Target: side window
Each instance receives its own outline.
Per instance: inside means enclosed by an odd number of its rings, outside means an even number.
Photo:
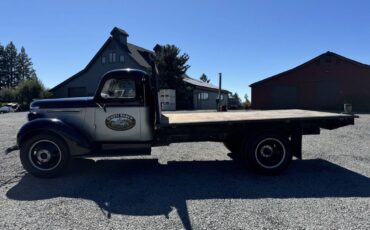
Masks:
[[[114,52],[110,53],[109,54],[109,62],[112,63],[116,62],[116,53]]]
[[[208,100],[208,93],[204,92],[202,92],[198,94],[198,100]]]
[[[114,79],[109,79],[105,82],[101,92],[100,96],[105,99],[132,99],[136,98],[136,85],[134,80],[130,79],[118,79],[112,78]]]
[[[106,57],[104,56],[103,55],[101,60],[103,65],[104,64],[106,63]]]
[[[124,61],[124,55],[120,55],[119,60],[119,62],[123,63]]]

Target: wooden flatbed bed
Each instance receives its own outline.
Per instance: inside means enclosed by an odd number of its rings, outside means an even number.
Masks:
[[[162,112],[162,126],[184,125],[199,124],[204,124],[236,122],[270,121],[287,120],[306,120],[341,119],[354,118],[354,116],[349,114],[345,114],[326,112],[304,110],[294,109],[289,110],[276,110],[254,111],[247,111],[225,112],[180,112]]]
[[[158,145],[180,142],[203,141],[215,141],[227,143],[232,142],[236,145],[243,142],[243,138],[258,136],[259,133],[274,133],[278,132],[290,137],[290,142],[292,143],[293,155],[301,159],[301,151],[302,135],[319,134],[321,128],[330,130],[345,126],[354,124],[354,119],[359,116],[349,114],[292,109],[293,110],[278,110],[248,111],[214,112],[210,111],[188,112],[182,112],[178,111],[174,112],[162,112],[161,124],[157,130],[156,140]]]

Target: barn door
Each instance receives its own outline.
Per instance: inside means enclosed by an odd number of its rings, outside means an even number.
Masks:
[[[271,108],[276,109],[293,109],[298,107],[298,91],[296,86],[275,86],[272,91],[272,101]]]
[[[326,81],[322,81],[318,82],[318,87],[317,85],[318,93],[318,106],[320,110],[336,110],[341,109],[341,104],[339,101],[340,92],[338,82],[331,80],[324,80]]]

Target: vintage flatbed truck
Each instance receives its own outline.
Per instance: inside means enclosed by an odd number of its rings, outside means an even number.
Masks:
[[[328,129],[333,129],[354,123],[355,116],[351,114],[344,114],[299,110],[286,110],[227,112],[161,112],[158,100],[157,72],[154,64],[150,75],[143,71],[130,69],[121,69],[108,72],[103,76],[98,88],[94,97],[35,100],[30,107],[29,120],[19,131],[17,137],[17,144],[20,150],[20,159],[25,169],[31,174],[38,177],[48,178],[60,175],[71,157],[100,156],[123,154],[149,154],[152,146],[170,145],[170,143],[210,141],[223,142],[230,151],[242,164],[252,168],[257,172],[265,174],[278,174],[287,168],[293,156],[301,159],[302,135],[313,134],[319,134],[321,128]]]

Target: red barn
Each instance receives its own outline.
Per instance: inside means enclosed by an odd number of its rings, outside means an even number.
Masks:
[[[370,111],[370,66],[347,58],[331,52],[327,52],[307,62],[292,69],[254,83],[249,86],[252,88],[252,109],[285,109],[294,108],[316,110],[343,110],[343,103],[351,103],[354,111]]]

